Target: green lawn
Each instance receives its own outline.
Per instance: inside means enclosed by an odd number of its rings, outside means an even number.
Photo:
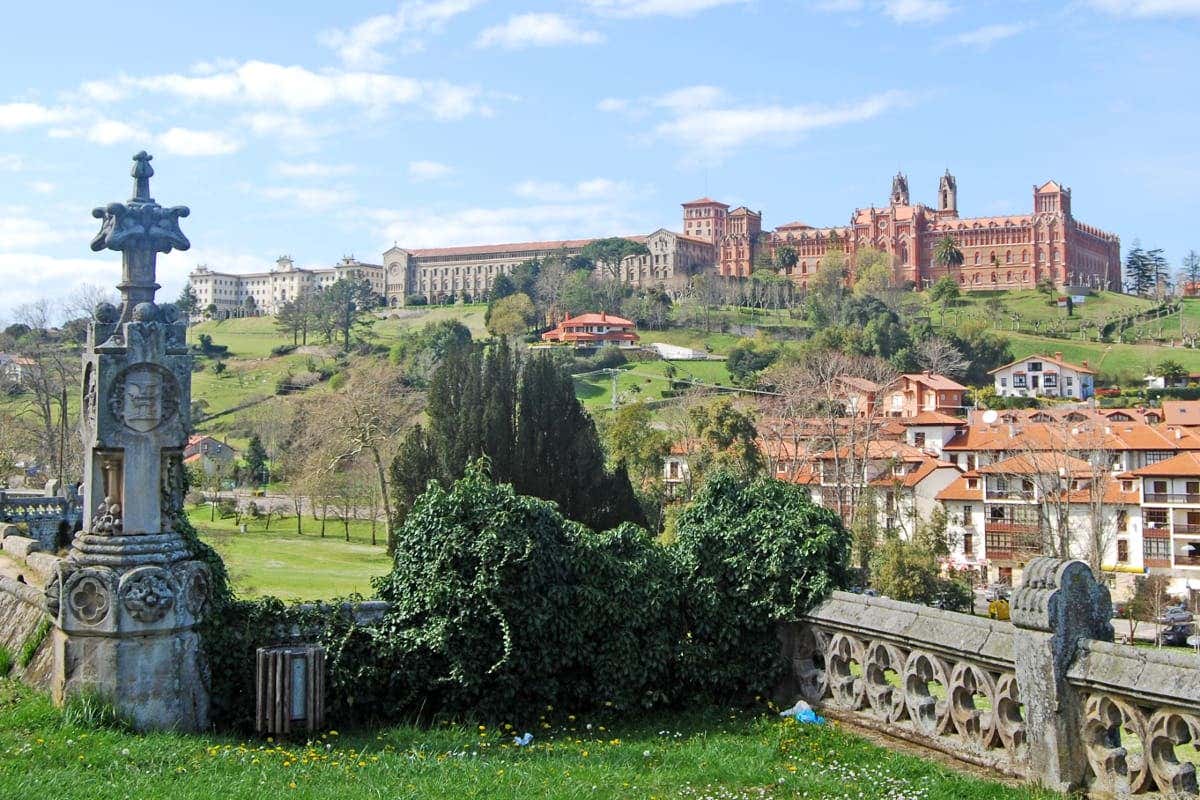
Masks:
[[[1102,378],[1121,377],[1123,385],[1138,386],[1147,370],[1164,359],[1175,360],[1187,369],[1200,372],[1200,350],[1149,345],[1132,345],[1113,343],[1082,342],[1078,340],[1066,340],[1011,333],[1006,333],[1015,359],[1031,354],[1052,354],[1060,351],[1068,362],[1079,363],[1086,358],[1089,366],[1100,371]]]
[[[327,523],[325,537],[320,536],[320,522],[306,515],[302,520],[303,533],[297,534],[295,516],[272,520],[268,531],[263,520],[244,519],[248,533],[239,533],[233,518],[210,520],[210,509],[206,506],[189,508],[189,517],[203,539],[215,547],[224,560],[238,595],[246,598],[273,596],[286,600],[326,599],[356,593],[368,596],[373,594],[370,578],[387,572],[391,566],[385,550],[385,532],[381,522],[377,527],[377,545],[370,545],[370,523],[352,520],[350,527],[350,542],[345,542],[343,524],[331,518]]]
[[[1046,295],[1033,291],[985,292],[964,292],[950,313],[953,320],[954,310],[961,311],[963,319],[972,318],[993,322],[999,326],[1009,327],[1011,314],[1018,314],[1023,329],[1036,322],[1047,323],[1065,321],[1069,323],[1079,320],[1099,320],[1149,309],[1155,305],[1153,300],[1112,292],[1098,292],[1087,297],[1084,303],[1075,306],[1072,317],[1068,317],[1066,309],[1048,304]],[[943,306],[929,299],[929,292],[918,293],[936,320],[940,321]],[[997,298],[1003,306],[1003,311],[998,315],[993,311],[989,300]]]
[[[327,731],[305,741],[246,740],[215,735],[135,734],[70,724],[48,699],[5,679],[0,682],[0,796],[88,800],[95,798],[172,798],[176,800],[269,800],[273,798],[406,799],[655,798],[832,798],[953,800],[1011,800],[1060,797],[1044,791],[1010,787],[969,777],[922,759],[883,750],[833,726],[804,726],[780,719],[766,709],[753,712],[707,711],[620,721],[597,715],[575,718],[568,709],[546,709],[528,730],[535,735],[531,745],[519,748],[511,740],[525,728],[441,723],[428,728],[404,726],[368,731]]]
[[[667,364],[674,365],[676,372],[675,381],[688,380],[710,385],[730,386],[732,382],[725,361],[649,361],[632,363],[624,366],[618,378],[618,402],[625,403],[638,400],[651,401],[662,400],[664,392],[671,388],[671,380],[666,377]],[[611,376],[601,373],[577,377],[575,381],[576,395],[588,410],[599,411],[611,407]]]

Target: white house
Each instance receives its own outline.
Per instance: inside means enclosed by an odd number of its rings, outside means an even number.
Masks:
[[[1088,367],[1087,362],[1077,365],[1064,361],[1061,352],[1053,355],[1031,355],[995,369],[988,373],[994,376],[994,387],[997,394],[1003,397],[1058,397],[1085,400],[1093,396],[1096,371]]]

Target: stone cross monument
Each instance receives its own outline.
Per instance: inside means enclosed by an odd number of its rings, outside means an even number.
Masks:
[[[94,312],[83,357],[82,430],[84,449],[83,527],[47,589],[47,605],[56,620],[54,694],[58,702],[82,690],[97,689],[142,729],[199,729],[207,726],[209,701],[198,634],[194,630],[211,592],[208,567],[195,559],[174,524],[183,507],[182,455],[189,429],[191,359],[175,305],[156,306],[156,255],[191,247],[178,222],[190,212],[185,206],[163,208],[150,196],[151,156],[142,151],[133,157],[134,196],[126,203],[113,203],[92,212],[102,225],[91,245],[94,251],[114,250],[122,253],[121,307],[102,302]]]

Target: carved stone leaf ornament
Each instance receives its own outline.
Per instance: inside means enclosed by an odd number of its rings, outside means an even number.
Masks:
[[[149,566],[134,569],[121,578],[119,594],[123,607],[135,619],[144,623],[153,623],[161,619],[174,607],[177,590],[171,573],[159,567]]]

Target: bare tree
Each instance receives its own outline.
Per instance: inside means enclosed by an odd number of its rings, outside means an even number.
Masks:
[[[374,468],[377,485],[384,504],[386,539],[390,553],[394,545],[394,522],[388,488],[388,467],[402,441],[402,433],[414,420],[423,405],[423,396],[404,385],[399,371],[386,363],[360,366],[342,390],[321,399],[311,418],[320,425],[329,455],[324,471],[331,474],[359,458],[366,459]]]
[[[62,306],[62,313],[65,319],[91,318],[97,306],[102,303],[119,304],[119,297],[111,288],[89,283],[84,283],[77,286],[67,297]]]
[[[879,460],[878,443],[881,428],[886,419],[883,399],[898,385],[899,375],[886,361],[834,351],[820,351],[807,354],[800,363],[775,372],[775,384],[782,397],[777,406],[779,411],[796,416],[784,421],[798,429],[797,435],[807,441],[807,449],[814,454],[821,453],[832,466],[832,475],[824,475],[825,496],[848,523],[852,523],[860,503],[860,497],[870,478],[869,466]]]
[[[970,362],[959,349],[941,337],[930,337],[917,345],[917,360],[923,370],[933,374],[939,374],[953,377],[965,374],[970,366]]]

